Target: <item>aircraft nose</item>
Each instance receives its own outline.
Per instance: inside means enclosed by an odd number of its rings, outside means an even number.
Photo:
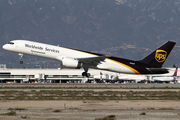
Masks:
[[[7,48],[7,44],[5,44],[5,46],[4,44],[2,48],[6,50]]]

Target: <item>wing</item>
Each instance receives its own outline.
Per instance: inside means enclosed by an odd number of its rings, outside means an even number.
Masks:
[[[100,63],[102,62],[107,58],[109,57],[105,56],[98,56],[100,57],[96,57],[82,58],[77,58],[77,60],[78,60],[82,63],[87,64],[92,66],[96,66]]]

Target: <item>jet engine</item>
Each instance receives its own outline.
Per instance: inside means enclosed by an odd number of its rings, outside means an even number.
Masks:
[[[69,68],[74,68],[78,69],[82,67],[82,63],[80,63],[77,59],[69,57],[63,57],[62,60],[62,65]]]

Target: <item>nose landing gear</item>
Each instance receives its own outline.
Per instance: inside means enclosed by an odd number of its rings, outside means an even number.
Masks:
[[[20,61],[20,64],[23,64],[23,61]]]
[[[18,59],[21,59],[20,64],[23,64],[23,59],[22,61],[23,54],[19,53],[18,55],[20,55],[20,58]]]

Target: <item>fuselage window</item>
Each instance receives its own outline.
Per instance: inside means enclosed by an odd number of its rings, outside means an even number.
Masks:
[[[8,42],[8,44],[14,45],[14,43],[12,42]]]

